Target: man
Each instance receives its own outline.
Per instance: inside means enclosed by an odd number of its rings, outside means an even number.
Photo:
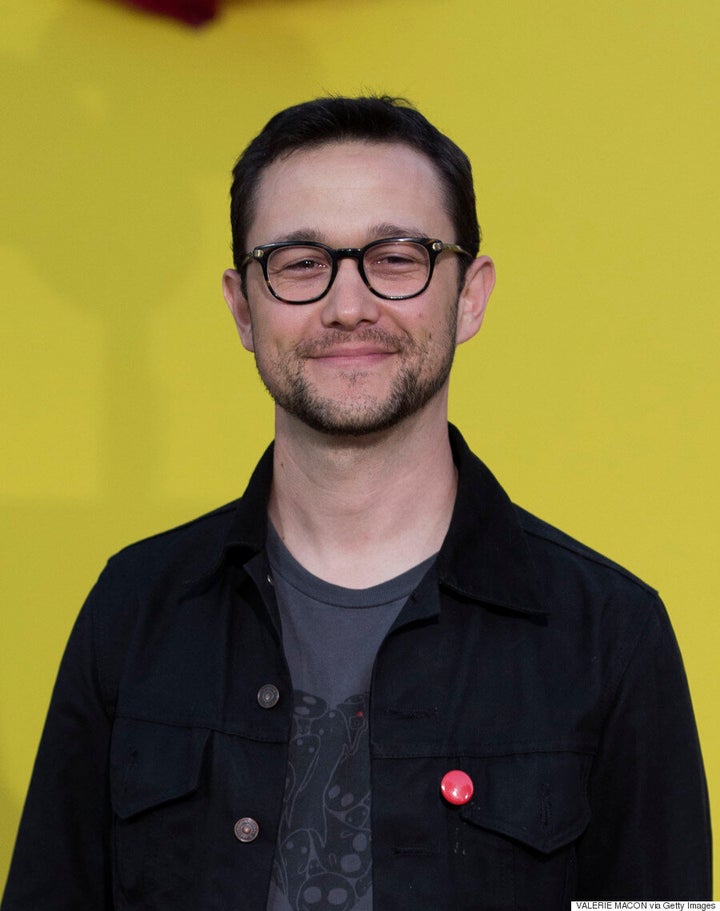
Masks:
[[[710,898],[709,826],[702,764],[682,665],[666,614],[655,592],[617,566],[516,507],[447,421],[448,380],[455,347],[477,334],[494,283],[493,263],[478,253],[479,237],[470,165],[465,155],[406,103],[386,98],[331,98],[289,108],[272,119],[235,165],[231,210],[236,267],[224,275],[224,292],[239,332],[275,402],[276,434],[242,499],[194,522],[129,548],[110,561],[80,615],[59,674],[21,827],[3,911],[106,909],[356,911],[568,908],[571,898]]]

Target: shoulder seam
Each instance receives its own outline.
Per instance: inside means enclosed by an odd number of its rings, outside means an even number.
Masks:
[[[660,598],[657,590],[624,567],[611,559],[590,548],[558,529],[535,516],[513,503],[520,524],[525,534],[547,542],[594,564],[614,572],[655,598]],[[535,522],[540,523],[541,528],[529,528],[525,517],[531,518]],[[548,533],[543,534],[542,527],[548,528]]]
[[[183,531],[232,511],[238,506],[239,498],[215,509],[173,527],[152,534],[130,543],[121,548],[114,556],[125,553],[143,545]]]

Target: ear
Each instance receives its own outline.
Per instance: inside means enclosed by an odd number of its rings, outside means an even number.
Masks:
[[[456,340],[458,345],[474,337],[481,327],[487,305],[495,283],[495,268],[492,259],[486,256],[480,256],[474,260],[467,270],[463,287],[459,296],[458,305],[458,318]]]
[[[234,319],[243,346],[249,351],[254,351],[251,316],[249,306],[242,288],[242,282],[239,273],[233,269],[227,269],[223,275],[223,294]]]

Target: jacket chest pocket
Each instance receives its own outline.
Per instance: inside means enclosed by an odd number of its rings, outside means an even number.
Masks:
[[[592,757],[583,753],[550,751],[522,753],[493,757],[457,759],[458,767],[468,773],[473,780],[474,792],[471,801],[457,807],[447,806],[449,859],[457,894],[456,909],[539,911],[569,906],[575,878],[575,842],[587,826],[590,816],[587,794],[587,779]]]
[[[152,901],[172,902],[174,908],[184,908],[193,887],[193,871],[196,867],[202,836],[203,815],[200,810],[198,793],[203,759],[209,735],[209,730],[188,728],[118,718],[114,727],[110,760],[111,801],[113,810],[113,857],[115,898],[118,908],[144,908],[166,907]]]

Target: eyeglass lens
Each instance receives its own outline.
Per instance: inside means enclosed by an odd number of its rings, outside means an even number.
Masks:
[[[367,281],[374,292],[389,298],[409,296],[419,292],[427,281],[430,265],[430,259],[427,249],[422,245],[409,241],[395,241],[373,245],[364,252],[362,265]],[[331,255],[322,248],[298,244],[272,250],[267,263],[267,276],[273,291],[282,298],[294,302],[307,301],[322,295],[330,284],[333,272]]]

